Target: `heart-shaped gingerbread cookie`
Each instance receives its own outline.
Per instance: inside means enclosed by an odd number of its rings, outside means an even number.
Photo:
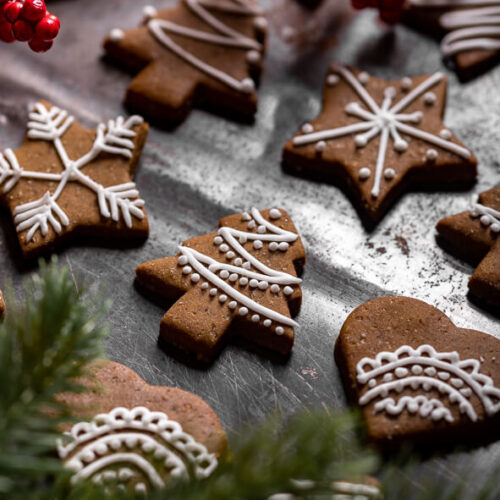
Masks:
[[[352,401],[361,407],[370,438],[381,444],[394,446],[407,438],[419,444],[434,442],[476,441],[498,437],[500,426],[500,339],[478,331],[459,328],[441,311],[419,300],[403,297],[383,297],[365,303],[352,312],[343,326],[335,347],[335,357],[342,374],[347,393]]]
[[[108,361],[96,361],[89,368],[92,384],[89,391],[81,394],[60,395],[58,399],[69,406],[74,416],[86,419],[74,425],[68,425],[63,430],[69,439],[59,442],[58,454],[68,468],[74,470],[73,483],[84,480],[88,480],[114,488],[141,493],[164,487],[170,478],[204,478],[209,476],[218,465],[218,459],[227,447],[227,439],[219,420],[208,404],[193,394],[176,388],[155,386],[150,386],[133,371],[120,364]]]

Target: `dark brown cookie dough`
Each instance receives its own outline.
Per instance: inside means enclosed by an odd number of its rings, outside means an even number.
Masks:
[[[302,128],[285,146],[283,152],[283,166],[288,172],[333,183],[344,189],[356,206],[365,225],[370,227],[380,220],[393,203],[407,190],[422,188],[435,188],[440,190],[469,185],[475,180],[477,172],[475,156],[443,125],[446,96],[446,77],[440,73],[392,81],[381,80],[356,69],[333,65],[327,76],[324,89],[323,108],[320,115]]]
[[[255,85],[259,81],[262,70],[267,30],[267,22],[256,2],[249,0],[240,1],[232,0],[180,0],[178,7],[158,12],[150,6],[144,9],[144,26],[124,32],[115,28],[105,40],[104,48],[109,58],[136,76],[129,87],[125,99],[127,106],[161,125],[169,127],[183,121],[194,106],[211,110],[218,114],[223,114],[245,119],[252,118],[257,109],[257,97]]]
[[[95,130],[86,130],[65,112],[47,102],[40,101],[31,112],[27,135],[21,147],[15,151],[7,149],[0,157],[0,199],[11,212],[18,234],[20,247],[25,258],[29,258],[45,253],[75,237],[107,238],[119,241],[144,239],[148,236],[149,228],[142,201],[131,177],[135,173],[147,135],[148,127],[138,115],[125,120],[121,118],[102,124]]]
[[[473,330],[458,328],[441,311],[419,300],[403,297],[383,297],[365,303],[352,312],[344,324],[335,345],[335,358],[340,369],[348,396],[353,403],[360,406],[370,438],[381,445],[396,447],[404,440],[409,440],[418,445],[469,441],[474,444],[483,439],[494,440],[499,436],[500,412],[500,341],[491,335]]]
[[[191,393],[173,387],[150,386],[133,371],[120,364],[109,361],[96,361],[89,366],[89,381],[84,382],[90,390],[78,395],[59,395],[58,400],[68,405],[73,417],[93,421],[65,425],[62,430],[70,434],[70,438],[59,445],[59,455],[67,467],[76,471],[73,481],[88,480],[122,486],[140,493],[157,488],[162,488],[170,477],[196,477],[201,479],[211,474],[216,467],[218,459],[227,449],[227,438],[218,418],[208,404]]]
[[[183,350],[193,353],[200,359],[209,360],[222,348],[224,339],[232,334],[243,337],[254,343],[284,355],[290,352],[294,341],[294,327],[296,323],[290,318],[297,314],[300,308],[302,297],[300,281],[297,277],[305,262],[305,253],[301,240],[289,215],[281,209],[259,211],[254,209],[249,213],[231,215],[220,220],[220,231],[190,239],[184,243],[176,257],[168,257],[144,263],[136,269],[137,282],[156,294],[176,301],[161,320],[160,329],[161,338]]]
[[[480,194],[478,202],[473,205],[470,210],[440,220],[436,227],[441,240],[450,251],[471,264],[477,266],[469,281],[469,289],[471,294],[487,305],[495,308],[497,313],[500,314],[500,185]]]

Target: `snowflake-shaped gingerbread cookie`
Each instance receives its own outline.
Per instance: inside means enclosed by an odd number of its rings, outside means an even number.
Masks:
[[[139,116],[132,116],[126,120],[121,117],[98,125],[96,130],[85,130],[65,111],[46,102],[38,102],[30,114],[26,141],[17,151],[6,149],[0,156],[0,196],[10,209],[19,238],[20,246],[25,257],[32,257],[74,236],[113,237],[129,239],[144,238],[148,235],[148,222],[143,208],[144,204],[131,177],[138,163],[147,134],[148,127]]]
[[[326,78],[322,112],[316,119],[303,125],[302,130],[286,144],[282,154],[285,170],[305,176],[322,179],[340,185],[351,195],[365,223],[369,226],[379,221],[394,201],[406,190],[414,186],[429,186],[441,189],[473,183],[477,173],[477,159],[442,123],[445,105],[446,77],[441,73],[389,82],[373,77],[361,71],[334,64]]]

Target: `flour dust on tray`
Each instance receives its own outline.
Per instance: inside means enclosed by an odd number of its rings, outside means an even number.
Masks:
[[[305,252],[300,238],[288,214],[282,208],[260,211],[254,208],[249,212],[225,217],[220,222],[220,228],[217,232],[190,239],[180,246],[178,256],[159,259],[141,265],[136,269],[137,282],[157,294],[176,301],[161,320],[160,335],[166,341],[205,360],[210,360],[222,347],[224,339],[231,334],[238,335],[266,348],[284,355],[288,354],[293,346],[296,323],[292,318],[300,309],[302,295],[300,286],[301,281],[297,276],[305,262]]]

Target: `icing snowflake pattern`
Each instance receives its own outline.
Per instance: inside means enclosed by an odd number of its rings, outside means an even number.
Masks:
[[[242,246],[251,241],[254,249],[259,250],[267,244],[270,252],[286,252],[291,244],[299,238],[297,234],[281,229],[264,218],[256,208],[252,208],[250,213],[242,213],[242,221],[248,222],[248,228],[257,232],[247,232],[228,227],[221,227],[213,241],[220,251],[231,264],[219,261],[194,249],[184,246],[179,247],[180,255],[177,262],[185,275],[191,274],[192,283],[198,283],[202,277],[206,280],[201,286],[205,289],[209,288],[209,283],[214,287],[209,290],[212,297],[220,292],[219,301],[227,304],[230,309],[234,310],[239,307],[239,316],[251,315],[251,320],[256,323],[264,316],[264,326],[270,327],[275,323],[275,331],[279,336],[284,333],[283,325],[291,327],[298,326],[294,320],[258,303],[237,289],[237,285],[256,289],[265,290],[269,287],[272,294],[283,292],[286,296],[295,293],[292,287],[301,284],[301,279],[284,272],[275,270],[265,265]],[[278,219],[282,216],[279,210],[273,208],[270,212],[270,219]]]
[[[470,213],[473,218],[479,217],[482,225],[490,228],[493,233],[498,234],[500,233],[500,212],[490,207],[483,205],[479,203],[474,203],[471,208]]]
[[[318,153],[323,152],[327,141],[353,134],[356,147],[362,149],[373,139],[380,136],[380,141],[374,173],[367,166],[360,169],[359,178],[364,181],[373,175],[374,179],[371,193],[374,198],[379,197],[382,175],[388,180],[395,178],[396,172],[390,168],[385,169],[386,153],[391,138],[394,150],[402,155],[409,147],[409,143],[399,135],[404,134],[444,149],[465,159],[472,157],[470,151],[450,141],[451,133],[447,130],[443,130],[439,137],[415,126],[421,123],[425,112],[419,111],[408,114],[402,112],[418,98],[423,95],[425,104],[432,106],[437,98],[430,90],[444,79],[443,73],[435,73],[413,89],[397,103],[393,103],[396,93],[395,87],[390,86],[385,89],[383,103],[379,106],[364,87],[369,82],[369,75],[362,71],[357,77],[348,69],[341,66],[335,66],[327,81],[328,86],[336,85],[341,77],[355,92],[362,102],[350,102],[345,109],[345,114],[360,119],[360,122],[337,128],[315,131],[310,123],[303,126],[303,134],[295,137],[293,141],[294,146],[301,146],[315,143]],[[439,156],[435,149],[429,148],[426,154],[426,160],[432,162]],[[411,88],[411,79],[407,78],[402,80],[403,88]]]
[[[405,345],[392,352],[381,352],[374,358],[362,358],[357,365],[357,380],[360,385],[368,385],[368,389],[359,400],[359,404],[363,406],[379,398],[384,398],[375,403],[374,412],[384,411],[391,415],[399,415],[406,409],[413,414],[418,413],[423,417],[437,421],[443,419],[449,422],[454,421],[451,413],[440,401],[422,396],[412,397],[404,396],[397,401],[387,396],[392,392],[398,393],[409,387],[414,390],[421,388],[425,392],[435,390],[447,397],[451,404],[457,404],[461,414],[466,414],[471,421],[476,421],[478,416],[470,400],[472,395],[478,398],[484,409],[485,415],[490,416],[500,411],[500,389],[495,387],[491,378],[480,373],[480,362],[475,359],[460,360],[458,352],[437,352],[431,345],[423,345],[415,349]]]
[[[145,493],[153,488],[160,489],[165,488],[165,477],[188,478],[191,470],[198,479],[207,478],[219,464],[215,455],[208,452],[205,446],[195,441],[193,437],[183,431],[179,423],[170,419],[163,412],[153,412],[144,407],[137,407],[130,410],[123,408],[115,408],[110,413],[96,415],[91,422],[82,422],[75,424],[67,435],[70,439],[69,443],[58,442],[58,454],[68,468],[76,472],[72,477],[73,484],[83,480],[91,480],[97,483],[113,482],[125,488],[131,482],[138,493]],[[115,468],[120,464],[120,469]]]
[[[75,161],[70,159],[61,140],[75,119],[65,111],[53,106],[49,111],[42,103],[37,103],[29,116],[28,131],[27,138],[52,142],[64,168],[61,173],[51,173],[25,170],[19,163],[14,152],[10,149],[5,150],[4,154],[0,154],[0,188],[3,184],[3,192],[7,193],[22,179],[58,182],[57,187],[53,193],[47,191],[40,199],[17,206],[13,212],[17,232],[28,231],[25,238],[26,243],[30,242],[38,230],[45,237],[51,226],[56,233],[61,233],[63,226],[68,226],[70,222],[67,216],[57,203],[59,197],[69,182],[77,182],[85,186],[96,194],[100,212],[102,216],[118,222],[121,214],[127,227],[132,227],[132,216],[141,220],[145,217],[142,208],[145,202],[139,196],[135,183],[131,182],[113,186],[104,187],[82,172],[83,168],[104,152],[131,158],[134,147],[132,140],[136,135],[132,128],[144,121],[138,116],[132,116],[126,121],[121,117],[98,126],[95,139],[90,151]]]

